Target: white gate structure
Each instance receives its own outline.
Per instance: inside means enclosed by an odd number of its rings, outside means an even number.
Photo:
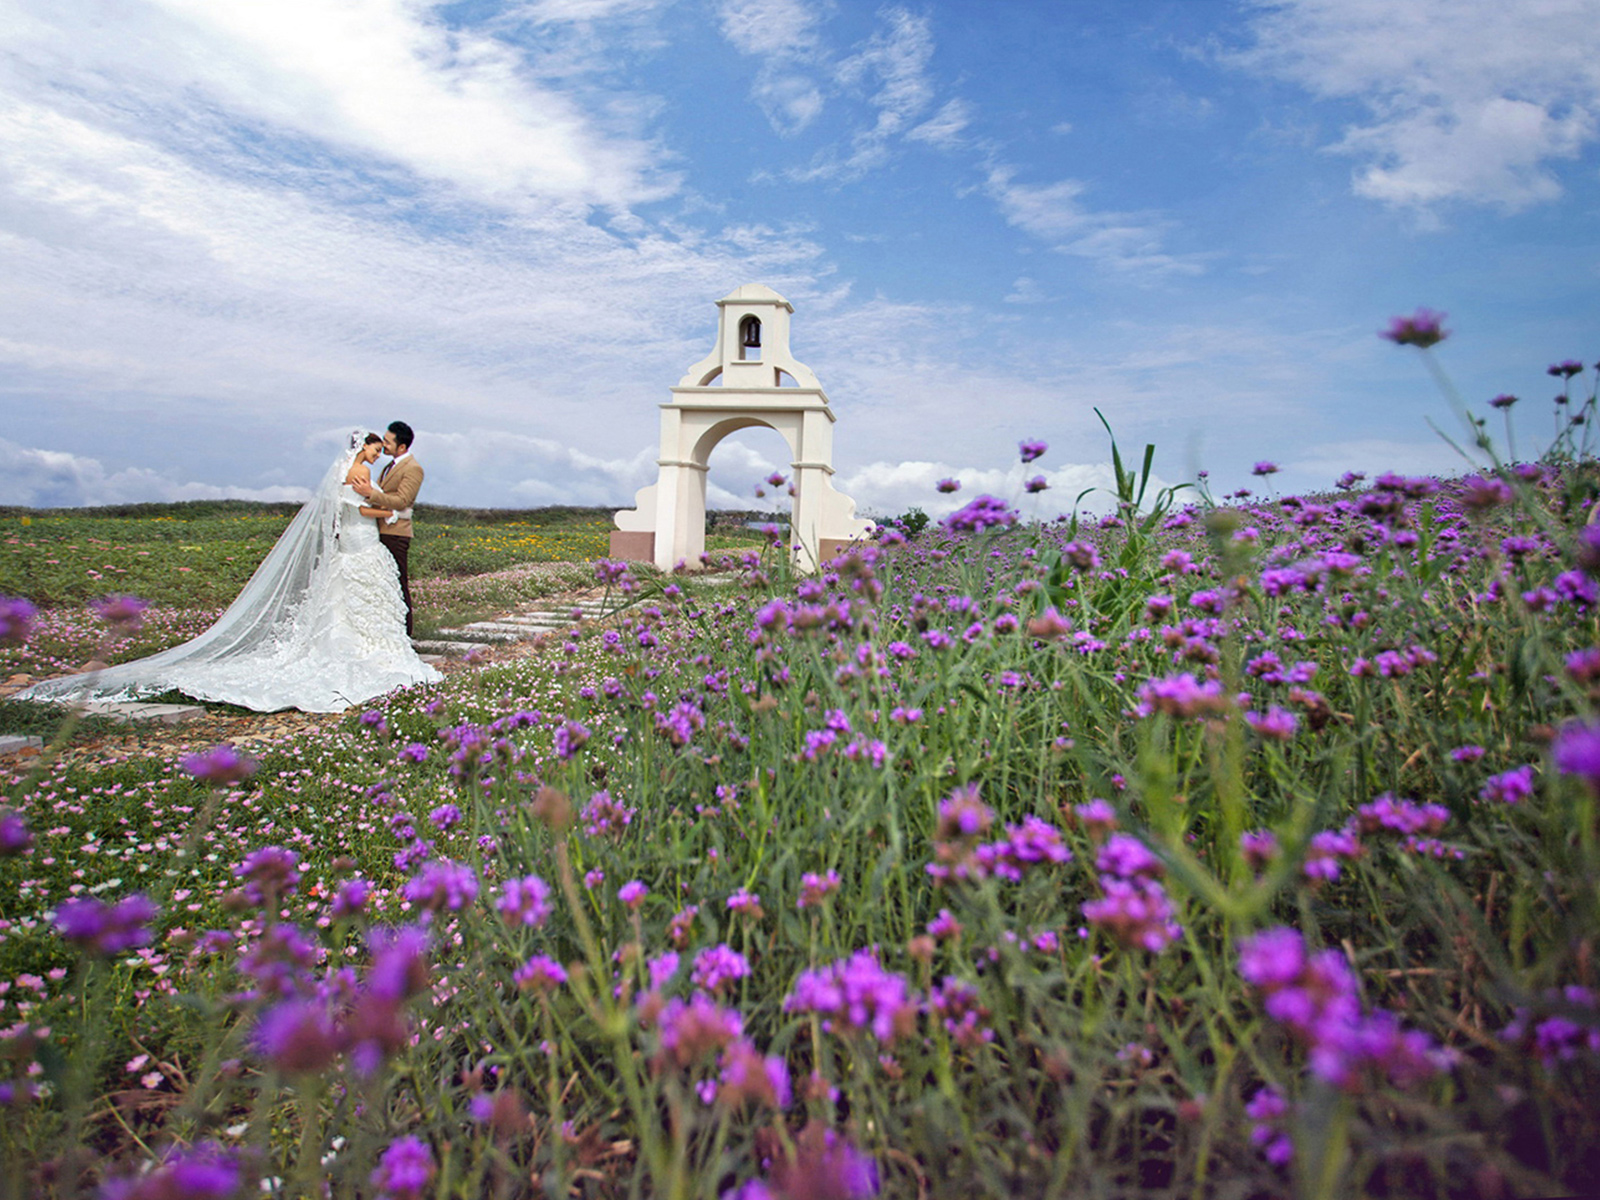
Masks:
[[[872,531],[874,523],[854,517],[855,502],[831,486],[834,413],[813,372],[791,356],[790,319],[794,308],[785,298],[762,284],[748,284],[719,301],[717,342],[709,355],[689,369],[662,408],[658,482],[638,491],[634,509],[617,512],[610,545],[612,559],[651,562],[666,571],[680,563],[698,569],[705,544],[706,486],[709,455],[726,435],[753,426],[767,426],[782,435],[789,446],[794,493],[789,538],[797,567],[812,572],[854,540]]]

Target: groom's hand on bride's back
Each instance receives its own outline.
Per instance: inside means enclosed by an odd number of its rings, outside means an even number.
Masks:
[[[356,492],[364,497],[369,498],[380,491],[371,482],[357,479],[351,485]]]

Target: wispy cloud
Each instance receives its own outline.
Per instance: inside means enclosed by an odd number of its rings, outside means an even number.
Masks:
[[[1040,240],[1058,252],[1088,259],[1115,270],[1132,274],[1201,274],[1204,269],[1202,257],[1173,255],[1164,248],[1164,238],[1173,226],[1170,220],[1153,214],[1125,213],[1095,210],[1082,202],[1088,186],[1072,178],[1044,184],[1027,184],[1016,181],[1017,169],[1007,165],[990,166],[984,188],[1008,223]]]
[[[826,99],[814,71],[822,51],[818,37],[819,13],[803,0],[722,0],[717,9],[722,35],[739,53],[762,60],[751,94],[778,133],[788,136],[804,130],[820,115]]]
[[[1487,204],[1513,211],[1560,197],[1563,189],[1551,166],[1576,156],[1600,135],[1600,22],[1593,0],[1540,0],[1536,3],[1505,4],[1500,0],[1421,0],[1399,5],[1383,0],[1254,0],[1253,43],[1224,60],[1295,83],[1320,98],[1357,101],[1368,109],[1368,121],[1350,126],[1328,149],[1361,161],[1351,181],[1357,193],[1392,205],[1426,211],[1448,202]]]
[[[936,91],[928,70],[935,45],[928,18],[893,7],[881,14],[886,28],[837,65],[834,79],[843,90],[863,96],[873,119],[853,133],[846,148],[825,150],[811,165],[785,172],[794,181],[847,181],[863,175],[888,161],[897,142],[913,132],[914,122],[932,106]],[[960,104],[940,110],[943,124],[930,126],[920,140],[949,146],[969,118]]]

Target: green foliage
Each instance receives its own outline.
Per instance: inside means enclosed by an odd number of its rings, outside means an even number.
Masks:
[[[1385,519],[1283,506],[1173,513],[1171,495],[1144,513],[1153,458],[1132,473],[1115,458],[1122,523],[869,547],[819,579],[796,579],[780,549],[731,580],[663,576],[613,629],[355,712],[327,738],[286,741],[243,785],[210,794],[160,758],[54,763],[6,788],[37,838],[30,855],[0,859],[0,981],[31,973],[46,981],[26,1019],[53,1027],[55,1093],[15,1109],[0,1136],[13,1159],[35,1166],[58,1156],[75,1121],[108,1165],[164,1140],[243,1140],[265,1154],[260,1173],[362,1195],[383,1149],[402,1133],[423,1139],[439,1166],[435,1195],[720,1195],[801,1152],[809,1122],[870,1154],[890,1196],[1260,1196],[1550,1194],[1593,1186],[1600,1059],[1586,1049],[1546,1061],[1509,1029],[1520,1010],[1593,1028],[1594,1010],[1550,990],[1592,985],[1600,858],[1596,795],[1550,761],[1551,736],[1595,715],[1595,688],[1567,659],[1600,643],[1596,608],[1555,592],[1573,566],[1579,519],[1560,475],[1529,482],[1520,508],[1466,514],[1450,488]],[[407,827],[481,880],[477,899],[431,917],[431,981],[403,1012],[416,1036],[366,1074],[347,1057],[294,1079],[268,1068],[254,1035],[271,998],[249,995],[236,949],[201,951],[197,932],[291,922],[329,955],[297,987],[337,965],[366,966],[365,926],[413,924],[424,900],[405,896]],[[1455,1067],[1403,1087],[1369,1068],[1347,1089],[1330,1088],[1238,969],[1243,938],[1282,927],[1335,954],[1359,983],[1359,1003],[1456,1054]],[[661,1004],[690,997],[701,954],[742,954],[749,973],[711,988],[759,1055],[782,1058],[796,1093],[787,1105],[732,1105],[718,1054],[672,1058]],[[1155,855],[1178,934],[1158,951],[1124,939],[1084,911],[1107,892],[1098,833],[1075,810],[1097,798]],[[76,886],[112,898],[140,885],[164,905],[158,942],[83,973],[45,918]],[[909,1029],[860,1030],[795,1003],[803,978],[861,953],[917,1001]],[[1074,856],[936,881],[929,865],[971,864],[1032,817]],[[300,855],[299,886],[264,908],[233,896],[244,855],[268,844]],[[1447,810],[1432,846],[1361,824],[1361,809],[1386,792]],[[1285,1169],[1262,1158],[1245,1107],[1264,1085],[1284,1092],[1295,1161]],[[504,881],[532,874],[551,886],[548,920],[508,923],[495,907]],[[1217,688],[1214,706],[1159,705],[1152,687],[1187,671]],[[537,954],[564,965],[570,981],[548,995],[516,986],[512,973]],[[940,807],[969,785],[994,824],[967,838]],[[374,886],[366,916],[334,917],[330,898],[357,873]],[[1510,804],[1487,791],[1490,780],[1528,766],[1532,793]],[[1361,843],[1329,876],[1317,838],[1343,831]],[[473,1106],[512,1094],[533,1120],[484,1121]],[[1280,854],[1259,866],[1242,853],[1241,833],[1272,833]],[[630,813],[603,826],[583,809],[601,789]],[[839,890],[802,908],[810,877],[831,872]],[[155,1095],[147,1110],[99,1102],[117,1090]],[[1259,722],[1275,707],[1298,718],[1286,737]],[[650,889],[636,909],[617,896],[631,879]],[[760,896],[759,916],[728,904],[743,892]],[[77,1093],[64,1062],[93,1064]],[[1065,624],[1028,630],[1052,606]]]

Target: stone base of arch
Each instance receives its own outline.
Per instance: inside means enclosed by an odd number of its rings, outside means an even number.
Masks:
[[[655,534],[651,532],[644,532],[613,530],[610,534],[609,556],[613,561],[628,562],[655,562]]]
[[[655,533],[614,530],[610,533],[609,556],[612,561],[653,563],[655,559]],[[856,543],[858,539],[822,538],[819,545],[818,555],[820,563],[826,563],[846,552]]]

